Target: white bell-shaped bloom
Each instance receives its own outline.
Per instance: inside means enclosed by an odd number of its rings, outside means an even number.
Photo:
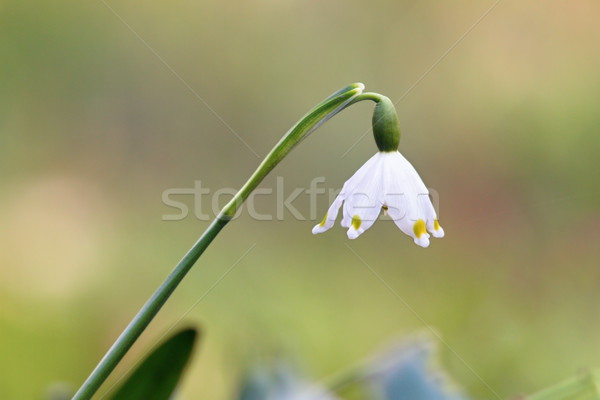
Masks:
[[[414,167],[397,150],[389,152],[379,152],[372,157],[345,183],[340,193],[334,201],[321,223],[315,226],[312,230],[313,234],[325,232],[333,226],[340,208],[343,204],[343,213],[341,225],[348,229],[347,234],[349,239],[355,239],[372,226],[382,210],[393,219],[397,226],[406,234],[412,237],[417,245],[428,248],[430,235],[439,239],[444,236],[444,232],[439,223],[427,189]]]

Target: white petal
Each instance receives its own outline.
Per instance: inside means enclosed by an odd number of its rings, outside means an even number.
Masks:
[[[385,153],[378,152],[368,160],[358,169],[356,173],[349,178],[345,183],[342,189],[342,193],[350,193],[366,178],[374,176],[374,170],[379,168],[383,161],[383,157],[381,156]]]
[[[429,234],[424,234],[419,238],[415,238],[414,240],[415,244],[416,244],[424,248],[426,248],[430,245],[429,236],[430,238]]]
[[[417,245],[424,247],[429,246],[429,235],[426,231],[426,227],[431,223],[432,228],[435,218],[435,212],[430,200],[428,191],[415,169],[400,153],[396,152],[389,160],[390,167],[386,169],[385,181],[386,185],[386,190],[385,202],[388,207],[388,213],[400,229],[406,234],[412,237]]]
[[[431,233],[432,236],[436,238],[440,238],[444,237],[444,231],[439,224],[436,213],[430,198],[428,195],[420,195],[418,198],[419,215],[423,217],[426,222],[427,231]]]
[[[351,223],[348,227],[347,235],[349,239],[355,239],[358,237],[373,225],[377,219],[381,211],[381,203],[378,203],[363,207],[356,207],[348,206],[346,209],[347,202],[344,206],[344,214],[351,215],[350,219]]]
[[[436,219],[430,224],[428,220],[428,223],[427,228],[433,237],[438,238],[443,238],[445,235],[444,229],[440,226],[438,220]]]
[[[346,228],[350,228],[351,224],[351,215],[344,212],[343,215],[342,219],[340,223],[341,227]]]
[[[370,178],[377,175],[376,171],[380,169],[381,161],[380,152],[371,157],[363,166],[361,166],[353,176],[346,181],[340,193],[330,207],[325,217],[322,222],[314,227],[312,231],[315,234],[324,232],[331,228],[336,220],[339,209],[342,203],[346,201],[348,197],[358,192],[365,192],[362,188],[365,182],[369,182]],[[341,224],[345,227],[350,227],[351,225],[352,216],[348,217],[344,213]]]
[[[435,237],[444,237],[444,232],[437,220],[437,216],[425,185],[415,169],[399,152],[379,152],[372,157],[349,179],[345,183],[340,194],[334,201],[322,222],[313,228],[313,233],[317,234],[332,228],[339,210],[343,205],[343,212],[341,225],[348,229],[347,234],[350,239],[355,239],[372,226],[381,211],[382,207],[386,208],[387,212],[401,230],[406,234],[412,237],[417,245],[424,247],[428,247],[430,243],[430,234]]]
[[[349,228],[347,234],[350,239],[355,239],[372,226],[380,214],[384,199],[383,190],[384,186],[383,179],[385,165],[383,153],[379,153],[371,159],[374,161],[369,168],[368,173],[359,180],[353,182],[355,186],[352,189],[352,193],[349,193],[345,200],[343,209],[344,211],[342,222],[342,226]]]
[[[387,204],[388,209],[387,212],[389,216],[403,233],[412,237],[414,237],[413,226],[414,225],[410,220],[406,213],[406,207],[397,203],[395,204]]]
[[[334,224],[338,213],[343,201],[343,197],[341,193],[340,193],[331,205],[322,222],[314,226],[312,230],[312,234],[317,234],[322,233],[330,229]]]

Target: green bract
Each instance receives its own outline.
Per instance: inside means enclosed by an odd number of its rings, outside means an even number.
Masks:
[[[383,152],[390,152],[395,151],[398,149],[400,138],[400,131],[398,117],[394,106],[390,99],[385,96],[381,96],[381,98],[376,104],[372,119],[373,132],[375,141],[379,150]]]

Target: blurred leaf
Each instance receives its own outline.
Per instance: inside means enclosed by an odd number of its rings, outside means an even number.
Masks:
[[[176,333],[156,348],[133,372],[116,392],[109,398],[113,400],[167,400],[171,397],[190,358],[198,333],[195,328],[188,328]]]
[[[467,398],[451,384],[450,380],[447,376],[434,362],[434,343],[419,336],[417,339],[409,342],[403,341],[394,344],[370,359],[356,366],[349,369],[330,382],[329,387],[334,389],[337,393],[343,393],[352,399],[403,400],[466,400]]]
[[[257,367],[251,371],[243,384],[239,394],[236,400],[335,400],[334,396],[318,385],[312,384],[300,377],[289,365],[283,363],[279,363],[269,370],[261,367]]]
[[[408,345],[404,343],[391,347],[382,355],[372,361],[367,371],[367,380],[369,381],[376,398],[387,400],[466,400],[467,398],[458,391],[450,389],[449,379],[441,369],[432,367],[433,344],[424,339]]]
[[[600,370],[596,370],[585,375],[573,378],[529,396],[525,397],[525,400],[600,400]]]
[[[270,388],[270,384],[269,377],[266,372],[258,368],[248,375],[245,381],[242,385],[238,398],[238,400],[262,400],[267,398]]]

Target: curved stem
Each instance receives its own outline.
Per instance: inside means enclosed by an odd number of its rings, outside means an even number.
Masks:
[[[225,206],[221,212],[140,310],[114,343],[74,396],[72,400],[88,400],[92,397],[150,323],[198,259],[225,225],[229,222],[244,201],[248,196],[266,176],[296,145],[326,121],[351,104],[356,97],[361,94],[364,86],[358,83],[346,87],[334,93],[310,111],[287,132],[266,157],[229,204]]]
[[[377,103],[388,97],[374,92],[366,92],[356,96],[352,101],[351,104],[354,104],[361,101],[367,100],[371,100]]]

